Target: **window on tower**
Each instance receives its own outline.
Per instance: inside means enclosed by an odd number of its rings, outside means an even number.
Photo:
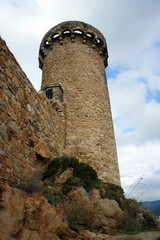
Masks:
[[[58,83],[53,83],[55,84],[48,84],[44,86],[41,90],[42,91],[45,93],[46,97],[50,100],[54,99],[57,100],[61,100],[59,101],[63,102],[63,90],[62,86]]]
[[[53,97],[53,90],[52,89],[48,89],[46,92],[46,95],[48,99],[52,99]]]

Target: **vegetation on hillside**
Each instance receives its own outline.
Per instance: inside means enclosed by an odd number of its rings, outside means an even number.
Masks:
[[[61,158],[56,158],[50,162],[44,173],[44,175],[42,179],[43,181],[49,178],[50,182],[54,183],[55,177],[56,177],[62,173],[68,169],[66,168],[72,168],[73,170],[73,177],[67,179],[66,183],[65,183],[63,188],[63,192],[66,193],[71,190],[71,187],[74,186],[82,186],[88,191],[89,191],[100,186],[101,184],[100,180],[98,178],[97,174],[90,165],[80,162],[75,158],[73,157],[59,157]]]
[[[59,157],[61,158],[56,158],[51,161],[46,169],[44,173],[43,180],[44,181],[48,180],[54,184],[55,177],[63,172],[68,168],[73,168],[73,176],[67,179],[62,189],[62,195],[65,194],[71,190],[73,186],[82,186],[87,190],[85,191],[90,191],[94,188],[99,189],[102,194],[101,196],[104,198],[112,199],[116,200],[119,204],[120,208],[126,213],[124,219],[119,223],[118,227],[119,231],[134,232],[152,229],[157,229],[157,224],[153,215],[146,209],[142,210],[141,208],[141,204],[134,199],[129,199],[125,198],[123,190],[121,187],[111,183],[104,183],[98,178],[97,174],[93,168],[87,164],[79,162],[76,158],[72,157]],[[74,218],[74,222],[77,215],[75,213]],[[73,218],[71,221],[73,222]]]
[[[59,204],[63,204],[63,201],[67,193],[75,186],[83,186],[88,193],[94,188],[99,189],[102,198],[106,198],[116,200],[119,204],[120,208],[125,212],[124,218],[119,221],[118,226],[118,230],[121,232],[131,233],[135,233],[140,231],[153,229],[157,229],[157,224],[153,215],[149,211],[145,209],[141,210],[141,204],[134,199],[129,199],[125,198],[123,190],[121,187],[111,183],[103,183],[98,177],[96,172],[90,165],[80,162],[75,157],[58,157],[52,160],[48,165],[43,174],[42,181],[34,179],[27,179],[27,181],[21,184],[13,185],[28,193],[38,192],[42,192],[45,197],[49,203],[55,206],[59,206]],[[85,212],[83,209],[84,206],[79,207],[78,204],[75,207],[66,211],[70,225],[70,227],[76,230],[80,227],[79,222],[82,222],[81,226],[86,229],[89,229],[90,222],[92,222],[92,218],[90,212],[85,209]],[[52,189],[53,191],[55,181],[61,174],[68,169],[72,169],[73,173],[71,177],[67,178],[62,187],[60,191],[56,192],[49,191]]]

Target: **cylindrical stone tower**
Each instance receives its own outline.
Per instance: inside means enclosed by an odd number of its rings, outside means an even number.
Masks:
[[[104,181],[120,185],[120,181],[118,163],[111,111],[108,91],[105,72],[105,68],[107,65],[107,60],[108,56],[106,42],[102,34],[95,28],[85,23],[77,21],[67,21],[69,22],[64,22],[54,27],[46,33],[41,42],[39,54],[39,64],[43,72],[42,79],[42,89],[47,89],[49,98],[53,97],[49,92],[49,87],[58,86],[63,90],[63,99],[66,104],[66,117],[67,121],[66,132],[66,154],[78,157],[82,161],[91,165],[97,172],[100,178]]]

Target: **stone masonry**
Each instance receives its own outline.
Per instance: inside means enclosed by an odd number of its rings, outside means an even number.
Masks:
[[[37,93],[23,71],[6,45],[4,41],[0,38],[0,176],[1,180],[10,182],[14,181],[19,182],[23,179],[31,178],[36,169],[45,167],[48,161],[59,153],[60,155],[64,154],[66,129],[65,106],[58,101],[51,101],[49,102],[47,98]]]
[[[46,33],[42,40],[39,53],[39,65],[43,72],[42,79],[42,89],[53,84],[60,84],[63,90],[63,100],[66,105],[66,142],[65,153],[69,155],[74,155],[84,162],[90,164],[98,173],[99,177],[105,181],[114,182],[112,183],[120,184],[119,172],[118,165],[114,133],[108,91],[105,72],[105,68],[108,64],[107,60],[108,56],[106,42],[102,34],[95,28],[85,23],[77,21],[71,21],[59,24]]]
[[[56,156],[70,155],[78,157],[82,161],[89,164],[97,171],[100,178],[107,182],[111,182],[116,184],[120,184],[119,172],[118,165],[115,140],[108,92],[105,71],[108,56],[106,44],[104,37],[97,29],[85,23],[73,21],[60,24],[50,30],[44,37],[40,46],[39,59],[40,67],[43,71],[41,92],[37,93],[3,40],[0,37],[0,172],[1,180],[11,182],[16,181],[20,182],[27,178],[31,178],[38,169],[43,169],[48,163],[52,159]]]

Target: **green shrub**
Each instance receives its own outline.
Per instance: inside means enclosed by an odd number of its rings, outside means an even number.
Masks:
[[[123,205],[123,200],[125,199],[124,195],[124,191],[123,190],[120,186],[110,183],[104,183],[104,186],[103,187],[106,193],[105,194],[103,198],[113,199],[117,201],[119,204],[121,208]]]
[[[73,172],[74,176],[87,181],[88,180],[97,180],[98,178],[96,171],[89,165],[81,162],[78,163],[78,164],[74,166],[74,170]]]
[[[46,191],[48,190],[44,188],[42,192],[42,193],[46,198],[51,205],[56,206],[58,205],[56,204],[62,203],[64,199],[64,197],[63,192],[60,191],[56,193],[52,194],[49,193],[51,192]]]
[[[142,230],[141,223],[140,224],[140,219],[138,217],[134,217],[130,215],[127,212],[125,216],[126,217],[123,217],[120,221],[119,219],[118,226],[117,225],[119,232],[130,233],[130,234],[134,232],[138,232]]]
[[[66,183],[65,188],[69,187],[69,185],[71,186],[75,185],[76,186],[82,186],[88,191],[92,190],[94,188],[98,188],[100,184],[96,171],[90,166],[89,165],[78,161],[76,158],[72,157],[69,157],[65,156],[67,157],[62,157],[53,159],[49,164],[47,168],[44,173],[44,175],[42,179],[43,181],[45,180],[46,182],[46,179],[52,177],[52,181],[53,183],[56,175],[57,177],[57,174],[61,174],[63,172],[68,168],[73,168],[73,178],[69,179]]]
[[[129,214],[129,215],[133,217],[137,217],[138,214],[141,213],[141,203],[140,203],[134,199],[124,199],[123,204],[122,210],[123,210]]]
[[[142,222],[140,203],[134,199],[123,199],[123,204],[121,206],[122,210],[125,212],[125,216],[119,223],[118,228],[120,232],[125,231],[123,232],[128,233],[132,234],[133,232],[137,232],[142,231]]]
[[[94,208],[85,208],[85,205],[81,205],[77,203],[73,205],[68,206],[70,207],[65,208],[65,213],[66,213],[70,228],[77,232],[81,229],[84,229],[92,231],[93,229],[92,223],[94,215]]]
[[[77,159],[73,157],[63,156],[65,157],[59,157],[55,158],[51,161],[50,162],[44,173],[44,175],[42,179],[43,180],[52,176],[54,178],[57,173],[61,174],[63,172],[68,168],[75,168],[79,163]]]
[[[62,190],[63,194],[65,194],[71,190],[73,186],[78,186],[76,187],[80,186],[84,186],[84,181],[76,177],[72,177],[68,179],[67,180],[63,186]]]
[[[53,195],[49,196],[48,201],[51,205],[56,206],[58,204],[63,202],[64,198],[64,196],[62,192],[59,192]]]
[[[43,188],[43,183],[41,181],[31,178],[27,178],[25,182],[21,183],[12,184],[12,186],[17,188],[29,194],[32,193],[37,192],[41,192]]]
[[[123,210],[126,214],[124,220],[123,218],[121,222],[119,222],[118,230],[123,231],[130,233],[134,231],[154,230],[157,229],[157,224],[156,220],[152,214],[147,209],[141,210],[141,203],[136,201],[135,199],[124,199],[123,204]]]
[[[43,180],[52,176],[54,179],[54,177],[59,170],[60,168],[62,173],[64,171],[67,169],[67,168],[69,164],[69,161],[70,159],[66,157],[62,157],[60,158],[56,158],[51,161],[48,165],[47,169],[45,170],[44,175],[42,179]]]
[[[158,224],[155,218],[152,214],[148,209],[145,209],[141,212],[143,213],[143,217],[142,226],[144,230],[153,229],[153,230],[158,228]]]
[[[88,191],[92,190],[94,188],[98,188],[99,184],[99,182],[98,177],[96,172],[92,167],[87,164],[80,162],[78,162],[80,163],[76,165],[73,170],[73,176],[80,179],[83,183],[83,185],[82,186]]]

